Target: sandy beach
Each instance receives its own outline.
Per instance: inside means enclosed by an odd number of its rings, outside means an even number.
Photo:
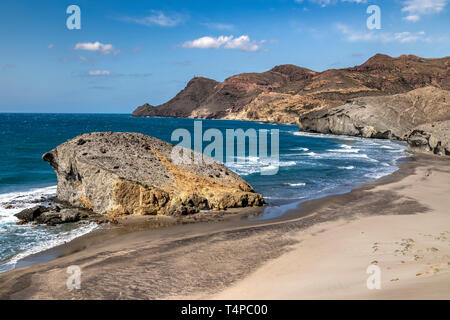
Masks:
[[[97,231],[64,245],[29,258],[22,265],[39,262],[0,274],[0,299],[256,299],[450,299],[450,183],[450,164],[449,160],[428,156],[416,156],[400,165],[400,170],[374,183],[367,184],[349,193],[311,201],[277,219],[260,221],[244,219],[242,214],[217,222],[210,221],[153,229],[146,228],[142,220],[135,224],[129,221],[123,226]],[[68,266],[78,265],[82,271],[81,290],[69,291],[66,286]],[[381,290],[368,290],[365,282],[369,276],[366,272],[369,265],[377,265],[381,271]]]
[[[417,208],[424,207],[429,208],[424,212],[410,215],[407,209],[399,215],[389,215],[389,208],[381,206],[379,213],[384,215],[371,217],[357,216],[352,222],[345,219],[339,221],[318,224],[303,232],[296,233],[293,237],[298,243],[290,252],[266,264],[248,277],[222,292],[212,297],[215,299],[450,299],[450,213],[448,196],[450,192],[450,167],[446,165],[440,168],[431,164],[416,169],[416,173],[396,182],[375,187],[371,192],[378,193],[396,191],[399,197],[395,202],[400,206],[417,201]],[[369,275],[366,271],[370,264],[379,266],[381,273],[381,289],[368,290],[366,282]]]

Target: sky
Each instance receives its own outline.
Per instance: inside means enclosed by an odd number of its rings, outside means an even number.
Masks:
[[[122,113],[130,113],[137,107],[145,103],[156,105],[166,102],[177,94],[193,76],[202,76],[221,81],[232,75],[245,72],[263,72],[281,64],[293,64],[317,71],[359,65],[378,52],[398,57],[403,54],[412,54],[428,58],[450,56],[450,0],[265,0],[185,0],[181,1],[57,0],[0,0],[0,112]],[[71,15],[66,12],[69,5],[77,5],[80,9],[81,29],[68,29],[67,20]],[[370,5],[378,6],[380,13],[380,29],[369,29],[367,21],[374,12],[366,13]]]

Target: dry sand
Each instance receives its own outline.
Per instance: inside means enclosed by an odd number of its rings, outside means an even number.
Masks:
[[[268,221],[230,220],[174,226],[128,233],[120,229],[106,230],[92,234],[34,257],[35,261],[46,261],[45,257],[59,257],[53,260],[16,269],[0,275],[0,299],[174,299],[197,298],[230,299],[414,299],[450,299],[450,161],[433,157],[416,157],[402,165],[398,172],[375,183],[368,184],[347,194],[311,201],[278,219]],[[81,291],[70,291],[66,289],[67,266],[78,265],[82,271]],[[379,266],[381,271],[381,290],[367,290],[367,267],[372,264]]]

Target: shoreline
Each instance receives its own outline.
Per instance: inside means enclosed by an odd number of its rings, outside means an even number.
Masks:
[[[11,269],[0,272],[0,274],[9,271],[36,263],[43,262],[48,262],[60,256],[60,252],[66,252],[67,250],[61,248],[74,241],[87,236],[92,233],[101,234],[103,238],[105,234],[111,233],[118,234],[123,234],[138,230],[153,229],[152,223],[160,224],[160,220],[167,220],[162,222],[162,226],[167,226],[190,223],[194,220],[207,221],[217,221],[233,219],[235,215],[242,216],[242,220],[249,216],[248,219],[254,221],[272,221],[284,216],[290,212],[298,210],[298,208],[312,201],[320,200],[331,196],[346,194],[354,190],[362,188],[367,184],[375,183],[393,174],[387,172],[386,175],[377,178],[373,181],[345,184],[338,188],[325,192],[321,192],[306,199],[299,198],[288,203],[267,205],[262,208],[250,208],[250,211],[255,211],[249,213],[249,208],[241,209],[243,208],[229,210],[225,212],[218,212],[210,211],[203,214],[197,214],[187,217],[183,217],[183,221],[177,221],[179,218],[167,217],[156,217],[148,216],[141,219],[142,220],[150,219],[152,222],[147,224],[139,222],[139,217],[125,217],[118,220],[127,221],[125,229],[123,225],[120,231],[114,226],[110,226],[105,229],[104,225],[80,236],[68,241],[63,240],[64,243],[56,245],[24,256],[17,260],[16,264]],[[395,169],[394,173],[399,170],[402,163],[410,160],[411,155],[396,159]],[[130,228],[130,224],[128,220],[136,220],[135,226]],[[48,186],[42,189],[55,188],[57,186]],[[6,266],[10,260],[7,260],[2,264]],[[359,138],[349,137],[350,138],[358,139]],[[28,193],[24,191],[21,193]]]
[[[197,290],[216,294],[249,275],[263,265],[280,257],[291,249],[298,241],[286,236],[295,232],[307,230],[322,223],[332,223],[342,220],[354,220],[360,214],[361,206],[365,201],[373,202],[373,190],[383,186],[389,186],[414,175],[417,170],[431,163],[437,167],[446,166],[448,160],[425,156],[415,156],[400,164],[396,172],[345,194],[340,194],[302,203],[301,207],[290,211],[280,217],[269,220],[244,220],[238,215],[234,218],[212,223],[202,222],[185,225],[179,225],[151,230],[133,230],[129,233],[119,229],[91,233],[62,246],[46,251],[47,256],[51,253],[59,258],[43,263],[39,263],[16,269],[0,274],[0,282],[5,283],[0,288],[0,299],[14,298],[24,299],[45,298],[101,298],[114,299],[122,298],[149,299],[199,297]],[[403,215],[405,210],[415,213],[427,212],[427,208],[419,203],[411,201],[399,206],[391,206],[398,200],[396,196],[387,197],[382,193],[383,207],[389,207],[392,215]],[[83,282],[87,288],[77,292],[69,292],[65,289],[66,267],[79,264],[83,271]],[[104,288],[113,278],[123,283],[113,287],[122,288],[125,292]],[[381,209],[375,207],[363,207],[367,209],[366,216],[378,216]],[[41,287],[50,275],[54,286],[43,292]],[[329,212],[334,207],[355,208],[360,208],[349,212]],[[224,264],[224,256],[229,258],[227,272],[217,270]],[[134,283],[143,285],[138,294],[130,290]],[[181,272],[184,276],[177,275],[177,265],[186,265]],[[155,273],[164,277],[156,279],[146,277]],[[102,278],[102,290],[98,291],[94,288],[99,284],[100,278]],[[166,268],[161,268],[153,261],[158,261]],[[194,268],[204,262],[206,266]],[[109,278],[108,269],[113,275]],[[135,228],[131,221],[130,228]]]

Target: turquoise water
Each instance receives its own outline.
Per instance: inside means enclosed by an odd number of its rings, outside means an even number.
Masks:
[[[139,132],[153,136],[169,142],[173,130],[184,127],[193,133],[194,119],[148,118],[133,118],[129,115],[83,114],[0,114],[0,150],[4,151],[0,159],[0,264],[4,264],[0,271],[10,268],[19,258],[72,239],[95,228],[93,225],[72,225],[53,227],[19,226],[15,225],[16,220],[12,215],[24,208],[35,205],[35,201],[55,194],[56,177],[48,164],[41,160],[42,154],[71,138],[83,133],[101,131]],[[345,192],[361,184],[394,172],[398,160],[406,156],[404,145],[384,140],[369,140],[346,137],[337,137],[299,133],[296,126],[238,121],[202,120],[203,129],[216,128],[223,132],[227,129],[280,129],[280,168],[278,174],[271,176],[262,176],[259,171],[266,165],[258,158],[251,158],[245,164],[233,164],[228,167],[244,177],[258,192],[263,194],[269,206],[265,211],[263,218],[275,217],[283,213],[284,209],[306,200],[330,194]]]

